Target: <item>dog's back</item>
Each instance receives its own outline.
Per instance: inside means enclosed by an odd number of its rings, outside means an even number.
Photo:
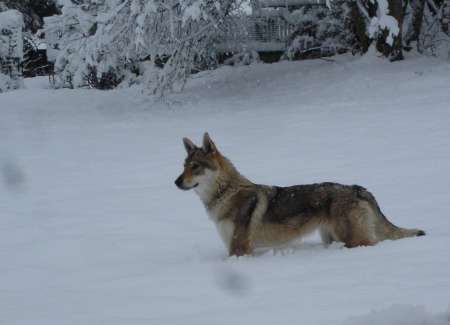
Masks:
[[[356,185],[350,186],[333,183],[321,183],[319,184],[299,185],[287,187],[272,187],[269,191],[265,188],[267,203],[267,207],[264,214],[255,217],[260,219],[260,224],[254,227],[252,237],[256,245],[272,246],[282,244],[314,230],[319,228],[323,241],[327,244],[336,241],[344,242],[349,247],[364,245],[373,245],[382,240],[424,235],[423,231],[416,229],[406,229],[397,227],[390,223],[381,211],[373,195],[364,188]]]

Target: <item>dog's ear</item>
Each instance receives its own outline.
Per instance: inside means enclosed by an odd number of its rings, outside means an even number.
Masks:
[[[205,132],[203,139],[203,148],[204,152],[209,153],[213,153],[217,152],[217,148],[207,132]]]
[[[183,143],[186,150],[188,154],[189,154],[196,149],[197,149],[196,145],[189,139],[185,137],[184,139],[183,137]]]

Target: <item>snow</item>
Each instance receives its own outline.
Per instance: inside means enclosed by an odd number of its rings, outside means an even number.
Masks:
[[[202,16],[201,10],[200,6],[201,4],[198,0],[197,2],[189,3],[188,4],[185,8],[182,18],[183,24],[185,24],[190,20],[195,20],[193,21],[200,19]]]
[[[0,13],[0,28],[11,28],[22,27],[23,23],[23,19],[22,15],[19,11],[15,10],[9,10],[1,12]]]
[[[435,315],[428,312],[423,307],[402,305],[395,305],[382,310],[373,311],[366,315],[351,318],[346,321],[347,325],[373,325],[377,324],[392,325],[448,325],[450,322],[450,313],[440,313]]]
[[[137,88],[110,91],[49,89],[46,77],[27,80],[27,88],[0,95],[0,323],[17,325],[116,324],[348,324],[449,324],[450,282],[450,202],[448,198],[450,187],[450,109],[450,66],[448,62],[411,55],[403,62],[389,63],[373,55],[364,57],[339,56],[332,61],[319,60],[227,67],[195,75],[182,94],[175,95],[163,103],[142,95]],[[256,182],[283,185],[329,181],[363,185],[374,193],[386,215],[398,226],[424,228],[428,236],[381,242],[378,246],[347,249],[338,244],[324,249],[316,234],[288,249],[252,257],[227,258],[223,244],[195,193],[179,191],[173,183],[181,171],[185,154],[181,139],[186,135],[198,143],[204,131],[208,131],[222,152],[231,159],[243,174]]]
[[[44,25],[46,46],[46,50],[48,60],[53,63],[56,61],[57,57],[60,52],[61,41],[60,36],[64,32],[64,27],[63,22],[60,15],[54,15],[56,16],[44,17]]]

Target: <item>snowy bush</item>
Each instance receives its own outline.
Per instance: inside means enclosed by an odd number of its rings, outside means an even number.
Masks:
[[[295,26],[295,29],[291,36],[291,40],[285,53],[285,57],[289,59],[296,59],[300,58],[301,54],[305,53],[311,49],[316,47],[320,47],[320,41],[317,32],[321,23],[325,18],[328,12],[327,8],[321,7],[313,7],[305,6],[292,12],[283,16],[289,24]]]
[[[234,66],[238,66],[249,65],[254,63],[258,63],[261,61],[259,55],[256,51],[243,51],[238,53],[237,53],[232,56],[224,61],[225,66],[226,65]]]
[[[217,0],[153,0],[149,1],[139,0],[106,0],[93,2],[79,1],[75,4],[67,0],[62,10],[64,25],[59,54],[55,63],[55,72],[57,76],[57,87],[78,87],[113,88],[123,81],[127,84],[135,82],[150,82],[146,86],[154,93],[160,95],[168,91],[182,88],[188,76],[192,73],[206,68],[212,63],[215,56],[214,45],[218,35],[233,21],[225,18],[240,10],[236,0],[221,1]],[[159,67],[154,69],[143,68],[141,62],[148,62]],[[153,77],[142,77],[151,71]],[[133,75],[137,78],[132,80]]]
[[[320,44],[318,40],[311,36],[307,36],[301,35],[302,36],[297,36],[291,41],[284,54],[282,57],[291,60],[299,59],[301,58],[315,48],[315,49],[320,48]]]
[[[326,56],[350,50],[354,50],[356,46],[356,41],[350,25],[350,10],[349,1],[345,0],[330,1],[328,7],[314,6],[306,6],[289,14],[284,16],[291,25],[295,26],[295,30],[288,45],[283,57],[287,59],[297,59]]]

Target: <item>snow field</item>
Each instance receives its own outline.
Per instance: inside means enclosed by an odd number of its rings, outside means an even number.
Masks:
[[[448,324],[450,296],[450,204],[448,197],[450,186],[450,105],[450,67],[448,63],[414,56],[396,64],[378,62],[378,58],[341,56],[330,62],[319,60],[221,69],[196,75],[185,91],[162,103],[141,94],[138,88],[105,92],[90,90],[50,90],[43,79],[28,80],[26,89],[0,95],[0,178],[0,280],[0,324],[53,324],[290,324]],[[288,250],[253,257],[227,258],[219,237],[194,193],[178,191],[173,182],[181,171],[185,154],[180,138],[187,136],[198,143],[204,131],[208,131],[222,152],[232,160],[241,172],[255,182],[282,185],[328,181],[363,185],[373,192],[386,215],[398,226],[423,228],[428,234],[424,237],[382,242],[374,247],[346,249],[337,244],[325,249],[315,234]]]

